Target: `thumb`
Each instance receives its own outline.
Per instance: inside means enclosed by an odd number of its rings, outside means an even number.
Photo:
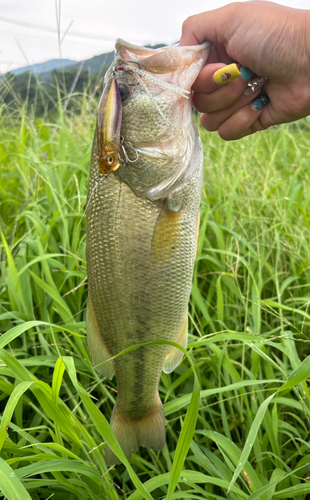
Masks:
[[[200,14],[192,16],[186,19],[182,27],[182,35],[180,41],[180,46],[189,45],[187,46],[200,44],[207,40],[208,40],[216,44],[222,44],[225,46],[227,42],[227,28],[231,26],[231,17],[235,4],[231,4],[215,10],[204,12]]]

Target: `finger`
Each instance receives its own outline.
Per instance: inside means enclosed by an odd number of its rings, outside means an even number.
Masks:
[[[207,94],[216,90],[232,81],[241,76],[241,74],[236,64],[226,65],[222,63],[215,64],[208,64],[202,68],[197,78],[191,89],[198,93]]]
[[[223,45],[213,44],[210,51],[206,65],[213,63],[219,63],[219,62],[223,63],[227,65],[232,63],[235,61],[230,57],[229,57],[224,46]]]
[[[232,116],[240,116],[235,114],[238,113],[240,109],[244,109],[246,105],[251,105],[258,97],[260,91],[257,91],[255,95],[249,96],[244,95],[237,101],[231,106],[218,111],[205,113],[202,115],[204,116],[203,121],[203,126],[209,131],[214,131],[219,129],[222,123],[223,123],[227,120]]]
[[[228,65],[236,61],[233,59],[227,54],[226,49],[224,45],[216,44],[213,43],[214,50],[216,51],[218,58],[218,60]]]
[[[203,78],[197,79],[193,88],[195,91],[193,97],[193,104],[198,111],[205,113],[211,113],[229,108],[235,104],[240,98],[243,98],[247,85],[247,81],[244,77],[250,78],[252,73],[247,68],[241,67],[240,71],[237,69],[239,77],[234,77],[225,82],[222,77],[230,74],[227,69],[230,66],[226,66],[217,71],[211,76],[207,76],[207,67],[204,72],[206,76]],[[237,108],[244,105],[252,100],[252,96],[247,99],[242,99]],[[228,116],[237,109],[228,110]],[[223,80],[221,85],[217,84],[221,79]],[[209,71],[212,71],[214,65],[210,65],[211,67]]]
[[[229,4],[227,6],[211,11],[206,12],[187,18],[183,24],[182,29],[182,35],[180,41],[180,45],[194,45],[203,43],[206,39],[216,43],[225,45],[227,41],[226,33],[227,27],[231,24],[230,20],[232,9]]]
[[[262,113],[269,102],[268,94],[263,94],[256,98],[253,102],[242,107],[230,116],[218,126],[218,132],[221,138],[227,141],[236,140],[259,131],[269,128],[263,124],[261,118]],[[201,116],[201,122],[204,127],[208,118],[206,114]]]
[[[208,58],[205,64],[207,65],[210,64],[219,63],[221,60],[219,56],[218,50],[216,48],[213,43]],[[221,62],[225,62],[227,61],[223,61]]]

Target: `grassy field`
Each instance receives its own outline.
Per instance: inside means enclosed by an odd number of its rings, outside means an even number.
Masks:
[[[310,254],[310,129],[306,120],[293,127],[283,127],[227,144],[217,136],[201,130],[205,159],[205,183],[201,211],[200,237],[190,307],[189,354],[173,374],[162,376],[159,391],[166,410],[167,444],[161,453],[141,448],[129,463],[108,470],[103,457],[106,442],[122,457],[108,424],[116,395],[116,384],[99,377],[90,362],[85,335],[85,309],[87,298],[87,282],[85,252],[85,206],[91,145],[95,122],[95,103],[84,100],[79,115],[61,116],[57,125],[34,119],[25,112],[9,121],[3,116],[0,127],[0,199],[1,255],[0,287],[1,299],[0,322],[0,497],[10,500],[49,499],[62,500],[217,499],[241,500],[310,499],[310,396],[307,380],[310,376],[309,340]]]

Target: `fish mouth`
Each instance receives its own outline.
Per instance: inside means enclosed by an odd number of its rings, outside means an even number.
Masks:
[[[152,55],[161,51],[165,51],[170,48],[178,48],[176,49],[183,48],[189,50],[193,52],[199,52],[212,47],[212,41],[206,41],[199,45],[185,46],[179,46],[179,41],[174,44],[155,49],[148,47],[144,47],[130,43],[120,38],[117,38],[115,44],[115,48],[117,52],[125,50],[129,52],[132,51],[136,55],[140,57],[144,57],[148,55]]]
[[[154,54],[157,51],[162,50],[162,48],[158,49],[154,49],[147,47],[140,46],[126,41],[120,38],[117,38],[115,42],[115,50],[119,53],[120,53],[125,50],[128,52],[133,52],[136,56],[141,57],[145,57],[145,56]]]
[[[189,91],[200,70],[205,63],[211,50],[212,42],[206,40],[203,44],[190,46],[180,46],[176,44],[156,49],[134,45],[122,39],[117,39],[115,45],[115,55],[125,62],[127,61],[136,63],[141,68],[149,73],[162,79],[180,86]]]
[[[210,41],[206,41],[201,44],[197,45],[185,46],[181,46],[180,47],[179,42],[177,44],[173,45],[178,48],[183,48],[189,51],[195,52],[196,53],[201,52],[208,49],[211,49],[212,45],[212,42]]]

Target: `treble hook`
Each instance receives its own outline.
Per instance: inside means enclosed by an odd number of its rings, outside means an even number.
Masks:
[[[139,157],[139,155],[137,151],[135,150],[137,157],[136,155],[136,159],[132,160],[128,157],[124,144],[125,140],[123,136],[120,136],[120,144],[122,148],[125,159],[125,163],[123,160],[121,160],[125,167],[126,165],[127,167],[128,163],[134,163],[138,161]],[[130,141],[125,141],[128,142]]]

